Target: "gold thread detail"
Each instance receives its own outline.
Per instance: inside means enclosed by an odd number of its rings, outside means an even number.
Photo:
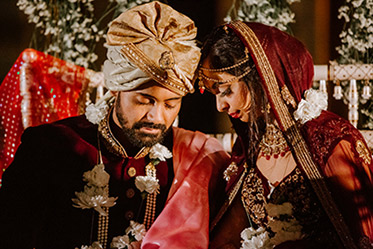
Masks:
[[[358,140],[356,143],[356,151],[358,152],[359,156],[364,162],[365,164],[369,165],[371,163],[372,159],[371,154],[367,147],[365,145],[361,140]]]
[[[225,181],[229,182],[229,180],[230,180],[232,176],[237,175],[238,169],[238,168],[235,162],[232,162],[225,170],[223,173],[223,178],[224,176]]]
[[[102,137],[104,138],[106,147],[112,152],[124,158],[128,158],[128,156],[124,148],[120,143],[115,137],[112,132],[109,123],[109,118],[112,112],[113,107],[110,107],[112,108],[108,111],[108,115],[104,119],[100,121],[98,128],[99,131]],[[142,158],[146,156],[149,152],[151,148],[149,147],[144,147],[135,155],[134,159]]]
[[[126,56],[128,58],[135,64],[143,71],[147,73],[154,80],[169,89],[176,92],[181,95],[184,95],[189,92],[186,87],[182,87],[175,78],[170,75],[168,75],[166,71],[157,66],[157,64],[150,59],[138,48],[132,43],[130,43],[123,46],[121,50]]]

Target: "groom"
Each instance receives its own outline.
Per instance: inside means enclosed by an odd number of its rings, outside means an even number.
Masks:
[[[179,112],[183,95],[193,91],[193,75],[199,61],[199,50],[195,44],[196,28],[190,19],[162,3],[152,2],[131,9],[121,15],[111,23],[107,36],[108,57],[104,64],[105,83],[109,91],[96,105],[89,106],[85,116],[74,117],[53,123],[27,129],[23,135],[21,144],[12,163],[3,175],[3,186],[0,191],[0,248],[36,248],[40,249],[63,248],[123,248],[142,244],[142,248],[208,248],[208,236],[209,212],[214,212],[212,196],[219,185],[216,180],[227,160],[227,156],[218,141],[203,134],[171,126]]]

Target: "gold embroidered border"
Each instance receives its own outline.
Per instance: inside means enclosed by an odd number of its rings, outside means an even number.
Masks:
[[[101,121],[98,126],[98,130],[103,138],[104,138],[106,142],[105,145],[108,147],[109,151],[110,151],[124,158],[128,158],[128,156],[124,148],[120,143],[115,137],[112,132],[110,127],[109,120],[110,114],[112,113],[113,105],[109,110],[107,116],[102,120]],[[149,147],[143,147],[137,154],[134,158],[136,159],[144,157],[148,154],[151,148]]]
[[[166,70],[162,70],[157,64],[150,59],[138,48],[132,43],[130,43],[123,46],[121,50],[131,61],[143,71],[147,73],[151,78],[167,88],[173,91],[175,91],[179,94],[183,96],[187,94],[188,90],[178,84],[178,83],[171,74],[167,74]]]
[[[357,248],[351,236],[347,226],[327,187],[325,180],[313,161],[306,144],[290,113],[281,97],[281,94],[276,81],[276,78],[268,59],[258,39],[255,34],[247,25],[240,21],[235,21],[229,25],[240,34],[251,47],[253,56],[255,57],[258,64],[258,70],[260,70],[267,87],[269,95],[272,100],[274,107],[277,110],[280,121],[282,123],[285,133],[293,147],[295,155],[310,181],[323,207],[334,226],[342,242],[346,248],[351,249]]]

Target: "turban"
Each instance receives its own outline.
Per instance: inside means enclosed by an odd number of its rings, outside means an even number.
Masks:
[[[87,119],[91,122],[97,124],[104,118],[108,110],[108,103],[114,101],[110,91],[129,91],[137,88],[142,84],[147,82],[153,80],[170,90],[182,96],[194,92],[193,81],[195,79],[194,74],[199,62],[200,54],[200,50],[197,46],[195,40],[197,29],[191,19],[168,6],[157,1],[153,1],[130,9],[123,13],[110,23],[108,31],[105,45],[108,49],[107,54],[107,59],[104,63],[103,68],[105,82],[105,86],[110,90],[95,104],[91,104],[87,107],[86,112]]]
[[[176,11],[169,6],[156,1],[145,4],[135,7],[123,13],[110,23],[107,35],[106,45],[108,48],[108,58],[104,64],[105,83],[108,89],[116,91],[131,90],[152,79],[167,88],[183,96],[189,92],[195,91],[193,85],[194,73],[198,65],[200,54],[200,49],[196,46],[194,38],[196,37],[197,30],[192,20],[186,16]]]

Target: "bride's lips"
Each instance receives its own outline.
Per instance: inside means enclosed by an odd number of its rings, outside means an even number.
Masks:
[[[234,113],[229,113],[229,115],[233,118],[240,118],[240,112],[238,111]]]

